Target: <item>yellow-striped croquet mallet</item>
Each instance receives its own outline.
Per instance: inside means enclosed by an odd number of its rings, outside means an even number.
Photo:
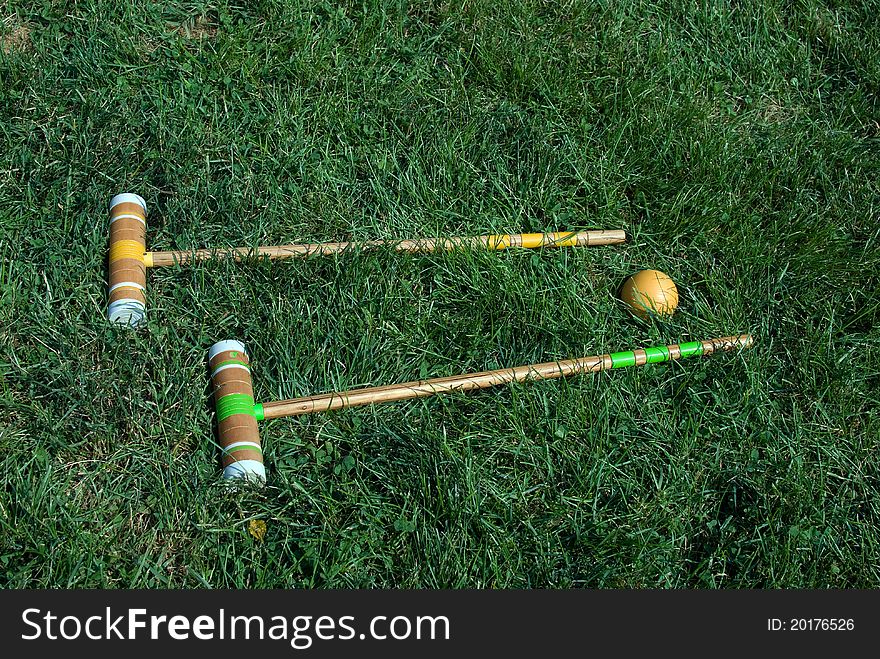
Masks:
[[[710,355],[716,352],[748,348],[754,343],[750,334],[711,339],[516,367],[377,387],[371,387],[260,404],[254,401],[249,361],[243,344],[233,340],[218,342],[209,350],[209,363],[217,412],[219,442],[223,458],[224,478],[247,478],[262,482],[266,478],[257,425],[258,421],[315,413],[385,402],[400,401],[456,391],[465,391],[524,381],[550,379],[633,366],[679,360],[689,357]]]
[[[127,193],[115,196],[111,202],[111,227],[109,269],[110,303],[108,314],[111,321],[136,326],[145,320],[145,305],[146,269],[190,263],[217,258],[231,258],[238,261],[248,258],[259,257],[274,259],[332,255],[350,250],[389,247],[399,252],[422,253],[460,249],[502,250],[512,248],[576,247],[620,244],[626,241],[625,230],[598,230],[570,232],[507,234],[468,237],[430,238],[403,240],[376,240],[357,242],[311,243],[256,247],[243,247],[212,250],[208,249],[147,252],[145,247],[146,205],[141,196]]]

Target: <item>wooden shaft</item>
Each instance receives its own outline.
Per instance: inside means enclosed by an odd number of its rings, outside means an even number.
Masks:
[[[465,391],[530,380],[550,379],[579,374],[589,373],[627,366],[675,360],[694,355],[708,355],[719,350],[727,351],[736,348],[746,348],[752,345],[753,340],[750,335],[745,334],[695,342],[669,345],[661,348],[653,348],[524,366],[385,386],[365,388],[262,404],[262,418],[269,419],[314,413],[384,402],[398,401],[423,397],[453,391]]]
[[[236,260],[261,256],[278,259],[334,254],[353,249],[367,249],[389,246],[400,252],[431,252],[464,248],[484,248],[490,250],[500,250],[513,247],[528,248],[608,245],[624,243],[627,237],[624,230],[598,230],[593,231],[522,234],[443,238],[437,239],[429,238],[397,241],[385,240],[284,245],[249,248],[183,250],[148,252],[144,260],[148,267],[160,267],[219,258],[232,258]]]

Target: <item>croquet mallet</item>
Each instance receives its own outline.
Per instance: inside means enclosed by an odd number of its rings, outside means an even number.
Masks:
[[[147,252],[145,243],[146,221],[146,204],[142,197],[128,192],[114,196],[110,204],[109,293],[108,317],[110,321],[136,327],[145,320],[146,304],[146,269],[190,263],[217,258],[232,258],[238,261],[254,257],[281,259],[319,255],[326,256],[350,250],[390,247],[399,252],[422,253],[468,248],[473,249],[500,250],[517,247],[526,248],[592,246],[620,244],[626,241],[625,231],[620,230],[488,235],[472,237],[428,238],[395,241],[391,240],[297,244],[275,246],[226,248],[214,250],[207,249]]]
[[[266,476],[257,423],[262,420],[301,415],[385,402],[400,401],[455,391],[465,391],[524,381],[550,379],[633,366],[677,360],[693,356],[710,355],[714,352],[748,348],[754,343],[750,334],[712,339],[510,368],[375,387],[370,387],[260,404],[255,402],[248,354],[241,342],[233,340],[220,341],[210,348],[208,358],[217,416],[219,445],[221,450],[224,479],[243,478],[264,483]]]

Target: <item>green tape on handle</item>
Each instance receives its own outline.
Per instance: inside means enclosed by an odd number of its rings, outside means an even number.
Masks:
[[[646,363],[656,363],[668,361],[670,357],[668,347],[662,346],[660,347],[654,347],[645,349],[646,356],[647,358]]]
[[[254,406],[254,398],[246,394],[229,394],[219,399],[216,404],[217,412],[217,420],[220,422],[231,416],[239,414],[247,414],[255,417]]]
[[[693,342],[688,342],[679,344],[680,358],[684,358],[692,356],[698,356],[703,354],[703,347],[702,342],[697,341]]]
[[[613,369],[627,367],[636,365],[636,358],[633,351],[624,351],[610,354]],[[670,360],[670,353],[668,348],[664,346],[646,348],[644,351],[646,355],[646,363],[658,363]],[[680,354],[680,358],[703,355],[703,346],[701,342],[687,342],[679,345]]]
[[[626,367],[635,365],[636,359],[633,351],[626,351],[622,352],[613,353],[609,355],[612,362],[612,369]]]
[[[264,420],[265,416],[263,404],[259,403],[256,403],[253,408],[253,412],[256,419],[260,421]]]

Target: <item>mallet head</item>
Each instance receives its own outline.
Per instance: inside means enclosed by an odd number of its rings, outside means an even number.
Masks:
[[[240,341],[226,340],[214,344],[209,351],[209,365],[217,414],[218,436],[222,457],[223,479],[235,479],[242,478],[259,483],[265,482],[266,474],[258,431],[249,361],[245,347]]]
[[[124,193],[113,197],[110,203],[110,244],[108,270],[109,296],[108,317],[111,322],[136,327],[145,321],[145,302],[146,271],[145,264],[146,204],[143,198],[136,194]]]

